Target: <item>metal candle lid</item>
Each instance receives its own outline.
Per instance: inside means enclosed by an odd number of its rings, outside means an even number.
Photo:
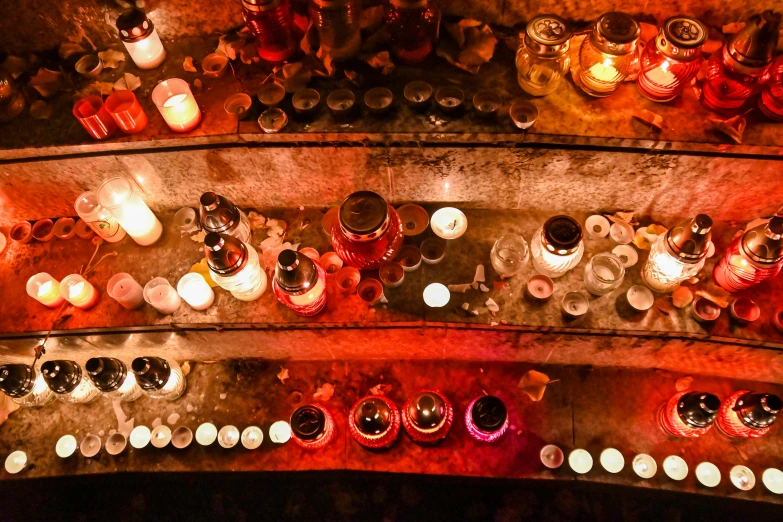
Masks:
[[[736,33],[726,45],[726,51],[728,55],[742,65],[750,67],[764,67],[772,62],[778,38],[778,28],[781,18],[780,14],[767,10],[750,18],[743,29]]]
[[[316,283],[318,276],[317,268],[312,260],[307,256],[290,249],[286,249],[279,253],[275,273],[275,279],[279,288],[289,295],[301,295],[307,293]]]
[[[571,217],[566,215],[557,215],[550,218],[544,223],[542,231],[544,246],[551,252],[561,255],[567,255],[571,254],[577,250],[583,238],[583,233],[581,225],[578,221]]]
[[[748,392],[740,397],[737,401],[733,409],[738,415],[743,424],[754,429],[762,429],[771,426],[775,421],[783,405],[783,401],[776,395],[761,393]]]
[[[507,409],[501,399],[493,396],[483,396],[474,402],[471,412],[471,417],[475,425],[484,432],[494,432],[500,430],[505,424],[507,417]]]
[[[127,368],[123,362],[115,358],[101,357],[96,357],[88,360],[84,366],[93,383],[101,392],[110,392],[118,390],[124,382],[127,375]]]
[[[691,392],[682,396],[679,401],[677,407],[677,412],[681,420],[689,426],[696,428],[705,428],[711,425],[714,421],[720,407],[720,401],[717,396],[709,393],[701,392]]]
[[[608,54],[617,55],[624,55],[630,53],[635,49],[637,40],[640,34],[640,26],[633,18],[626,14],[618,12],[611,12],[603,15],[597,20],[594,30],[590,34],[591,43],[600,51]]]
[[[25,396],[33,390],[35,381],[35,372],[33,368],[24,364],[7,364],[0,366],[0,390],[10,397],[15,398],[20,398]]]
[[[270,10],[275,8],[279,5],[282,0],[242,0],[242,4],[245,9],[252,11],[265,11]]]
[[[49,388],[54,392],[60,394],[70,393],[78,386],[82,378],[82,371],[80,366],[73,361],[57,360],[43,362],[41,366],[41,372]]]
[[[422,8],[428,5],[429,1],[427,0],[390,0],[390,3],[395,7],[403,9],[407,9]]]
[[[171,373],[171,369],[167,361],[161,358],[155,357],[138,357],[132,361],[131,368],[139,385],[143,390],[152,391],[160,390],[167,383]]]
[[[137,9],[133,9],[119,16],[116,22],[116,26],[119,31],[120,37],[123,42],[130,43],[136,42],[146,38],[154,31],[154,25],[149,19],[144,11]]]
[[[683,61],[691,61],[699,57],[702,45],[707,41],[707,29],[699,20],[686,16],[680,15],[671,18],[664,22],[656,39],[656,46],[665,56]]]
[[[699,214],[694,218],[683,221],[671,229],[666,234],[666,246],[669,253],[686,263],[697,263],[706,256],[711,238],[711,232],[712,220],[707,214]]]
[[[382,434],[389,429],[392,423],[393,412],[387,403],[380,398],[374,397],[368,397],[358,403],[353,412],[353,421],[355,425],[362,434],[373,436]]]
[[[200,197],[199,220],[202,228],[207,232],[227,233],[233,228],[239,225],[241,221],[241,215],[239,209],[228,199],[213,192],[206,192]]]
[[[291,416],[290,424],[293,434],[298,438],[302,440],[315,440],[322,434],[325,428],[326,420],[324,413],[319,407],[311,405],[308,405],[297,408]]]
[[[775,264],[779,262],[783,257],[783,218],[775,216],[768,223],[757,226],[745,232],[741,240],[741,246],[743,253],[753,261],[762,265]]]
[[[536,15],[526,26],[525,44],[534,53],[540,55],[556,55],[564,53],[568,50],[571,35],[571,31],[565,20],[556,15],[548,14]]]
[[[247,246],[241,241],[228,235],[211,232],[206,235],[204,239],[204,247],[207,263],[210,269],[220,275],[230,275],[237,272],[245,266],[248,256]]]
[[[348,196],[339,208],[338,217],[340,226],[344,234],[350,239],[356,241],[368,241],[378,238],[386,231],[390,219],[387,202],[377,193],[370,191],[358,191]]]
[[[443,398],[435,392],[426,391],[418,394],[411,399],[407,405],[407,414],[412,423],[418,428],[426,430],[435,428],[442,423],[446,416],[447,412],[446,404]]]

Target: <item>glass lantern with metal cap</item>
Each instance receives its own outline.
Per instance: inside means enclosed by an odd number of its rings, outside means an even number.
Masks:
[[[579,85],[587,94],[597,97],[605,97],[611,95],[625,79],[633,72],[636,61],[636,47],[640,32],[640,26],[633,18],[626,14],[618,12],[611,12],[601,16],[588,36],[584,39],[579,52],[580,68]]]
[[[660,423],[665,432],[675,437],[696,438],[706,433],[711,427],[718,413],[721,403],[717,396],[706,392],[681,392],[670,398],[661,408],[659,416]]]
[[[403,62],[411,64],[421,62],[434,50],[439,35],[440,13],[436,6],[428,0],[391,0],[385,4],[384,13],[384,22],[389,31],[391,48],[394,56]]]
[[[534,96],[544,96],[552,93],[557,89],[570,67],[569,46],[571,31],[565,20],[555,15],[543,14],[535,17],[528,22],[524,38],[520,44],[516,54],[517,79],[520,86],[525,92]]]
[[[251,239],[251,228],[246,214],[228,199],[211,191],[203,193],[200,199],[199,220],[201,227],[207,233],[212,232],[229,235],[236,238],[245,243],[249,243]]]
[[[560,277],[578,265],[584,253],[583,231],[580,223],[572,217],[564,215],[550,217],[538,231],[533,236],[530,247],[534,266],[538,272],[554,279]]]
[[[305,449],[312,450],[321,449],[330,443],[336,437],[336,429],[331,414],[323,408],[313,405],[306,405],[296,409],[290,418],[291,436],[295,443]]]
[[[116,25],[121,40],[137,67],[141,69],[153,69],[162,63],[166,57],[166,52],[152,22],[147,16],[145,12],[139,9],[133,9],[117,17]]]
[[[666,293],[673,291],[681,283],[696,275],[703,268],[711,239],[712,219],[705,214],[699,214],[694,218],[683,221],[665,233],[660,235],[651,248],[650,254],[641,271],[642,279],[649,288],[657,292]]]
[[[294,14],[290,0],[242,0],[242,10],[244,19],[249,30],[256,37],[258,56],[271,63],[278,63],[286,60],[292,56],[298,47],[298,39],[295,33]]]
[[[453,407],[446,397],[438,391],[425,390],[414,395],[407,401],[402,410],[402,422],[408,435],[416,442],[424,444],[431,444],[439,442],[447,436],[453,423]]]
[[[145,394],[151,398],[172,401],[176,400],[184,393],[186,386],[186,380],[179,365],[173,360],[169,361],[158,357],[139,357],[133,360],[131,368],[139,385]]]
[[[319,264],[308,257],[293,250],[286,249],[279,254],[273,282],[273,290],[278,300],[300,315],[305,316],[313,316],[320,312],[325,306],[327,297],[326,290],[326,272]]]
[[[399,435],[400,427],[400,414],[396,405],[388,397],[377,395],[372,395],[359,400],[351,410],[349,421],[349,430],[356,441],[363,446],[372,449],[388,448],[393,445]]]
[[[115,358],[102,357],[90,358],[85,365],[85,369],[94,385],[106,396],[113,399],[118,399],[123,402],[130,402],[136,400],[142,395],[142,391],[136,381],[135,374],[128,372],[126,365],[121,361]]]
[[[76,362],[64,360],[45,361],[41,366],[41,372],[46,383],[50,390],[56,394],[57,398],[65,402],[77,404],[84,404],[92,402],[98,399],[101,393],[92,383],[87,376],[83,374],[82,369]]]
[[[736,392],[724,401],[719,411],[716,423],[721,432],[730,437],[741,438],[758,438],[768,433],[783,407],[783,401],[776,395],[743,390]]]
[[[33,367],[23,364],[6,364],[0,366],[0,390],[10,397],[12,401],[23,407],[32,407],[43,406],[50,403],[56,399],[56,395],[50,390],[42,374],[36,372]]]
[[[713,277],[716,283],[729,292],[734,292],[746,289],[754,285],[777,276],[783,267],[783,217],[775,216],[770,221],[747,230],[741,235],[733,240],[724,256],[714,268]]]
[[[252,246],[228,235],[211,232],[206,235],[204,241],[204,248],[208,267],[213,281],[222,288],[229,291],[235,298],[245,301],[253,301],[259,298],[265,290],[267,285],[267,277],[265,271],[261,268],[258,254]]]

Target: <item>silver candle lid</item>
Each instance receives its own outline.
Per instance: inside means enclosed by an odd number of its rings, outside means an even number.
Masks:
[[[683,61],[691,61],[699,57],[701,49],[707,38],[707,29],[699,20],[686,16],[681,15],[668,19],[661,28],[655,42],[657,49],[667,56],[671,58]]]
[[[607,54],[616,55],[623,55],[628,54],[634,51],[640,34],[640,26],[632,17],[624,13],[616,12],[611,12],[603,15],[598,19],[594,28],[590,35],[590,41],[598,50]]]
[[[571,31],[566,21],[558,16],[550,14],[536,15],[526,26],[525,44],[533,53],[540,55],[558,55],[567,52],[571,35]]]

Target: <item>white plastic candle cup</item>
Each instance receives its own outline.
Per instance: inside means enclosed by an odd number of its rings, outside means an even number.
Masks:
[[[96,456],[100,452],[101,446],[101,439],[97,435],[89,434],[82,441],[80,445],[80,451],[83,456],[87,458],[91,458]]]
[[[223,426],[218,433],[218,442],[220,446],[227,449],[232,448],[239,442],[240,438],[240,432],[235,426],[231,425]]]
[[[673,480],[679,481],[684,480],[688,473],[688,467],[686,462],[681,457],[674,455],[666,457],[663,462],[663,468],[666,475]]]
[[[60,284],[60,295],[71,304],[79,308],[86,310],[92,308],[98,302],[99,294],[95,287],[78,274],[71,274],[63,279]]]
[[[584,229],[588,239],[597,239],[605,237],[609,234],[610,227],[611,225],[608,219],[601,215],[592,215],[586,219]]]
[[[193,439],[193,434],[189,427],[183,426],[179,426],[173,430],[172,435],[172,444],[175,448],[179,449],[183,449],[189,446]]]
[[[646,286],[640,285],[634,285],[627,291],[626,296],[627,300],[631,307],[638,311],[646,311],[650,309],[654,303],[654,296],[651,291]]]
[[[382,283],[378,280],[371,277],[360,282],[357,287],[357,292],[361,299],[368,303],[371,306],[388,302],[383,292],[383,288]]]
[[[178,309],[181,304],[181,298],[177,292],[164,277],[156,277],[149,281],[145,286],[143,291],[144,299],[160,313],[166,315],[174,313]]]
[[[438,264],[444,259],[446,251],[446,242],[439,238],[428,238],[422,242],[420,249],[422,260],[425,264],[432,265]]]
[[[105,445],[106,451],[109,455],[114,456],[118,455],[124,451],[127,446],[127,438],[122,433],[116,432],[109,436],[107,440]]]
[[[17,450],[8,455],[5,461],[5,467],[6,471],[10,474],[14,474],[18,473],[23,470],[26,466],[28,461],[25,453],[21,450]]]
[[[150,34],[144,38],[133,41],[122,41],[125,47],[136,66],[140,69],[151,69],[156,67],[161,64],[166,57],[166,52],[163,46],[155,28],[153,28]]]
[[[527,289],[531,297],[539,301],[544,301],[550,298],[554,289],[554,284],[551,278],[542,274],[536,274],[530,278],[527,285]]]
[[[610,473],[619,473],[623,468],[625,463],[623,455],[615,448],[606,448],[600,455],[599,460],[603,468]]]
[[[272,442],[280,444],[285,443],[290,439],[291,435],[291,429],[289,423],[281,420],[274,423],[270,426],[269,433],[270,439]]]
[[[696,467],[695,472],[698,481],[703,485],[710,488],[715,487],[720,483],[721,477],[719,469],[713,464],[709,462],[702,462]]]
[[[210,423],[203,423],[197,428],[195,436],[196,440],[200,445],[204,446],[208,446],[212,444],[217,439],[218,431],[214,424]]]
[[[72,435],[68,434],[61,437],[58,440],[56,444],[56,454],[61,458],[68,458],[74,454],[78,446],[77,439]]]
[[[192,130],[201,122],[201,112],[187,82],[177,78],[172,78],[159,83],[152,92],[152,99],[161,114],[172,131],[179,132],[187,132]]]
[[[440,238],[449,240],[459,238],[466,232],[468,224],[465,214],[458,209],[451,207],[446,207],[438,210],[431,216],[430,223],[433,232]]]
[[[263,441],[263,432],[259,427],[255,426],[247,426],[243,431],[241,435],[241,440],[242,444],[246,449],[251,450],[257,449]]]
[[[638,261],[638,254],[636,250],[633,246],[629,245],[619,245],[612,249],[612,253],[619,257],[623,263],[623,264],[626,269],[631,267],[635,265]]]
[[[167,426],[163,424],[157,426],[152,430],[151,435],[151,441],[152,445],[156,448],[163,448],[168,445],[171,440],[172,436],[172,430]]]
[[[196,310],[204,310],[210,307],[214,301],[214,292],[200,273],[191,272],[184,275],[179,281],[177,285],[177,292],[181,298],[185,300],[192,309]]]
[[[433,308],[438,308],[446,306],[449,302],[450,298],[450,292],[445,285],[438,283],[432,283],[425,288],[423,292],[423,298],[426,305]]]
[[[755,485],[756,481],[754,473],[748,467],[741,465],[735,465],[730,471],[730,480],[734,486],[743,491],[750,491]]]
[[[143,289],[128,273],[118,273],[110,278],[107,285],[107,291],[108,295],[118,302],[122,306],[127,309],[135,309],[144,304]]]
[[[771,492],[775,494],[783,494],[783,471],[776,468],[767,468],[762,475],[762,481],[765,487]]]
[[[584,474],[590,471],[593,465],[593,459],[589,452],[583,449],[575,449],[569,454],[568,459],[569,465],[573,471],[580,474]]]
[[[202,69],[205,76],[217,78],[223,76],[226,71],[229,60],[227,56],[221,53],[211,53],[203,58],[202,63]]]
[[[197,214],[193,208],[189,207],[183,207],[176,212],[173,219],[174,225],[180,232],[182,234],[189,234],[197,232],[200,230],[200,225]]]
[[[640,478],[648,479],[653,478],[657,471],[657,463],[650,455],[644,454],[637,454],[634,459],[632,465],[634,471]]]
[[[562,310],[567,317],[574,318],[580,317],[586,314],[589,308],[589,301],[583,293],[579,292],[567,292],[564,297],[561,304]]]
[[[551,469],[557,469],[564,463],[564,455],[562,451],[558,446],[549,444],[543,447],[540,452],[540,459],[543,465]]]
[[[151,437],[151,432],[149,428],[145,426],[141,425],[135,427],[130,434],[129,440],[132,447],[137,449],[141,449],[145,447],[150,443]]]
[[[162,233],[162,225],[158,219],[152,212],[141,197],[134,189],[129,180],[121,176],[105,179],[98,191],[98,199],[100,204],[107,209],[127,233],[138,245],[145,246],[153,244],[159,239]]]
[[[60,306],[64,300],[60,293],[60,283],[47,273],[41,272],[31,277],[28,281],[26,287],[27,294],[49,308],[56,308]]]

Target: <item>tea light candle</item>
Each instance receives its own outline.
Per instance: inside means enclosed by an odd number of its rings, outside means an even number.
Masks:
[[[156,448],[163,448],[169,444],[172,438],[172,431],[167,425],[161,424],[153,429],[151,433],[151,441],[152,445]]]
[[[152,212],[141,197],[134,189],[129,180],[121,176],[105,179],[98,191],[98,199],[100,204],[107,209],[127,233],[138,245],[147,246],[153,244],[159,239],[162,233],[162,224]]]
[[[634,472],[640,477],[646,479],[652,478],[657,473],[657,463],[650,455],[644,454],[637,454],[634,459],[632,465]]]
[[[177,292],[180,297],[186,301],[191,308],[198,311],[207,309],[213,304],[214,298],[214,292],[200,273],[191,272],[184,275],[179,281],[177,285]]]
[[[68,434],[61,437],[58,440],[56,444],[56,454],[61,458],[68,458],[74,454],[78,445],[76,439],[73,435]]]
[[[228,449],[234,447],[238,443],[240,439],[240,435],[239,431],[234,425],[228,425],[221,428],[218,434],[218,442],[221,447]]]
[[[446,207],[438,210],[433,214],[430,221],[433,232],[440,238],[449,240],[461,237],[467,229],[467,219],[464,213],[458,209],[451,207]]]
[[[184,426],[179,426],[173,431],[172,436],[172,444],[175,448],[179,449],[183,449],[189,446],[193,439],[193,433],[188,427]]]
[[[767,468],[762,475],[762,481],[765,487],[771,492],[775,494],[783,494],[783,471],[775,468]]]
[[[109,436],[105,444],[106,452],[110,455],[114,456],[118,455],[124,451],[126,447],[128,442],[126,438],[123,434],[119,432],[115,432]]]
[[[600,455],[599,460],[603,468],[610,473],[618,473],[624,468],[624,457],[616,448],[606,448]]]
[[[432,283],[425,288],[423,294],[423,298],[426,305],[430,307],[437,308],[443,307],[447,305],[450,299],[450,293],[448,289],[445,285],[438,283]]]
[[[688,467],[686,462],[679,456],[672,455],[667,457],[663,462],[663,468],[666,475],[673,480],[679,481],[685,479],[688,473]]]
[[[756,481],[754,473],[748,467],[741,465],[735,465],[730,471],[730,479],[734,486],[743,491],[750,491],[755,485]]]
[[[614,90],[615,86],[618,82],[618,71],[613,65],[611,59],[607,58],[603,62],[599,62],[590,67],[588,74],[581,76],[581,80],[591,89],[597,92],[610,92]]]
[[[80,451],[83,456],[87,458],[91,458],[96,456],[100,452],[101,446],[101,439],[97,435],[89,434],[81,441],[80,447]]]
[[[171,130],[178,132],[187,132],[192,130],[201,122],[201,112],[187,82],[177,78],[172,78],[159,83],[152,92],[152,98],[158,109]]]
[[[543,465],[551,469],[557,469],[564,463],[564,455],[562,451],[558,446],[549,444],[543,447],[540,452],[540,459]]]
[[[27,294],[49,308],[56,308],[60,306],[64,300],[60,292],[60,283],[47,273],[43,272],[31,277],[28,281],[26,287]]]
[[[289,423],[285,421],[277,421],[270,426],[269,433],[270,439],[272,442],[281,444],[286,442],[290,439],[291,435],[291,429]]]
[[[165,278],[157,277],[149,281],[145,286],[143,291],[144,299],[160,313],[166,315],[174,313],[181,304],[181,299],[179,295]]]
[[[27,464],[27,456],[23,451],[17,450],[8,455],[5,461],[5,467],[6,471],[10,474],[15,474],[21,471]]]
[[[137,449],[141,449],[145,447],[150,443],[151,437],[151,432],[149,428],[145,426],[141,425],[137,426],[131,431],[129,439],[132,447]]]
[[[574,449],[569,455],[568,459],[569,465],[573,471],[580,474],[584,474],[590,471],[593,465],[593,458],[585,449]]]
[[[261,444],[263,440],[263,433],[261,429],[255,426],[249,426],[243,430],[241,437],[242,444],[246,449],[251,450],[258,448]]]
[[[107,285],[107,291],[108,295],[118,302],[122,306],[127,309],[136,309],[144,303],[143,290],[141,286],[127,273],[118,273],[110,278]]]
[[[720,483],[721,477],[719,469],[713,464],[709,462],[701,462],[696,468],[695,473],[698,480],[701,484],[707,487],[715,487]]]
[[[71,274],[63,279],[60,284],[60,296],[71,304],[79,308],[86,310],[92,308],[98,301],[99,295],[95,287],[78,274]]]
[[[217,439],[218,431],[214,424],[210,423],[203,423],[197,428],[196,433],[196,440],[200,445],[204,446],[208,446],[212,444]]]

